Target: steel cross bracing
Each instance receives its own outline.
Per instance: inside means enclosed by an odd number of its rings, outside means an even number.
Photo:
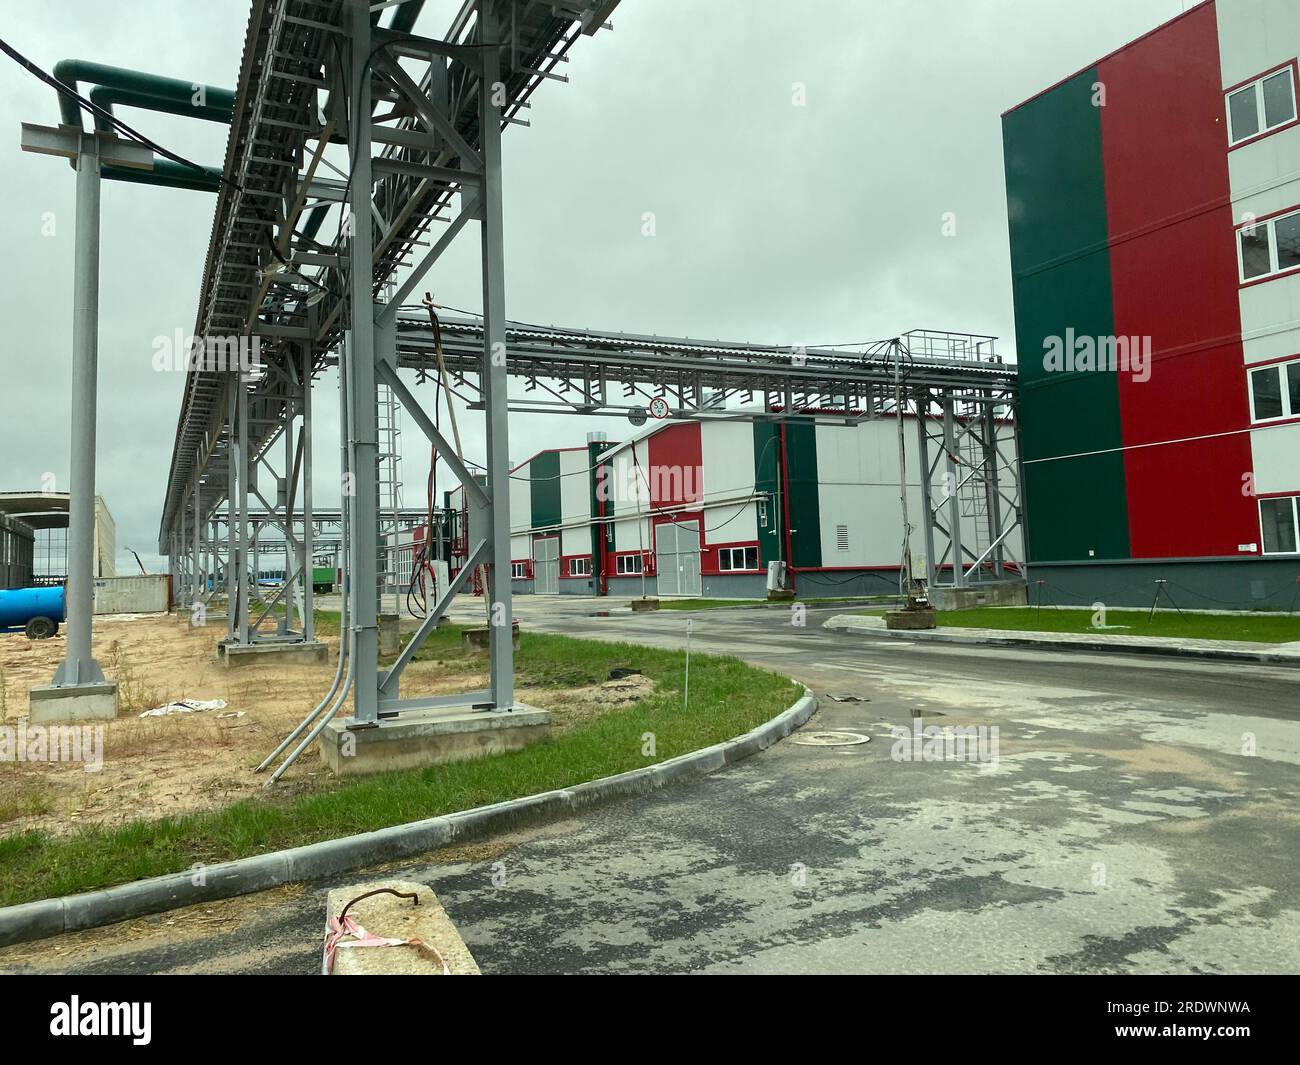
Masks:
[[[203,278],[195,337],[257,336],[264,362],[278,360],[284,339],[310,341],[315,369],[340,342],[346,324],[343,249],[346,235],[322,235],[322,219],[331,205],[341,208],[349,193],[347,174],[331,176],[324,147],[347,142],[345,57],[352,38],[343,16],[352,0],[254,0],[245,41],[224,171]],[[379,146],[370,205],[377,221],[370,274],[375,292],[426,243],[423,238],[436,222],[458,233],[468,219],[452,220],[447,213],[470,179],[456,150],[479,151],[476,1],[465,1],[441,42],[373,26],[366,57],[370,78],[376,81],[372,141]],[[534,90],[546,80],[565,80],[556,71],[580,36],[599,30],[617,2],[498,0],[492,5],[502,32],[498,81],[503,102],[494,114],[501,126],[516,122]],[[221,371],[188,372],[163,510],[159,548],[163,550],[197,479],[217,493],[224,492],[231,455],[224,428],[230,379]],[[285,402],[274,381],[249,384],[249,447],[255,456],[269,446]],[[438,59],[414,84],[397,58]],[[440,100],[436,124],[428,93]]]

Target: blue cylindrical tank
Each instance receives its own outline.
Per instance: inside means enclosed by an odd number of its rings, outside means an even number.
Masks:
[[[22,628],[34,617],[47,617],[59,622],[65,621],[65,592],[62,586],[50,587],[33,587],[18,589],[0,590],[0,628]]]

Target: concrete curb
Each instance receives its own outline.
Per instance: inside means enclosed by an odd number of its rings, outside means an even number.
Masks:
[[[1149,644],[1118,644],[1086,639],[1048,640],[1034,639],[1024,634],[992,637],[937,632],[932,630],[897,630],[848,624],[836,624],[840,615],[823,622],[823,627],[832,631],[857,632],[879,637],[912,641],[924,641],[975,646],[994,646],[1056,650],[1078,650],[1106,653],[1253,663],[1300,667],[1300,655],[1274,653],[1266,651],[1187,647],[1180,648]]]
[[[355,835],[157,877],[103,890],[0,908],[0,947],[90,928],[166,910],[256,892],[291,882],[313,880],[434,850],[452,842],[479,838],[528,824],[560,819],[586,809],[702,776],[770,747],[806,722],[817,708],[817,698],[804,686],[802,697],[779,715],[739,737],[647,767],[552,791]]]

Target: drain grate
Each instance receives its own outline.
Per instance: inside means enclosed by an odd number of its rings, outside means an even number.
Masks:
[[[870,736],[857,733],[844,731],[821,731],[801,735],[792,741],[796,745],[827,747],[835,747],[859,745],[870,742]]]

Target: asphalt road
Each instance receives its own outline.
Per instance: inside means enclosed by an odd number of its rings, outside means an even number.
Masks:
[[[1107,655],[914,644],[820,629],[828,611],[810,611],[802,628],[782,609],[598,616],[603,604],[524,599],[515,611],[527,628],[680,647],[691,617],[693,649],[739,655],[807,682],[822,699],[820,713],[797,735],[762,754],[690,784],[485,843],[398,864],[383,872],[432,884],[486,973],[661,972],[1085,973],[1296,972],[1300,957],[1300,670]],[[0,952],[4,971],[313,973],[317,968],[326,889],[367,879],[362,874]],[[998,727],[997,761],[897,761],[892,727],[912,727],[918,714],[923,725]],[[800,736],[831,729],[852,730],[871,742],[843,747],[802,746]]]

